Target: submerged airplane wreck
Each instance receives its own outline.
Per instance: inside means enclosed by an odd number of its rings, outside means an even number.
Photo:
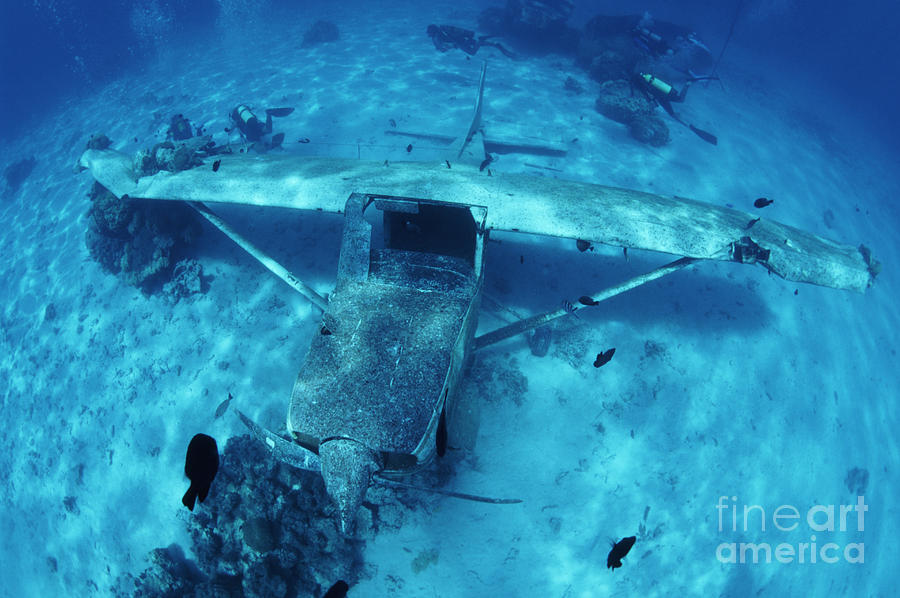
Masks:
[[[322,321],[301,366],[287,407],[288,440],[239,415],[275,456],[292,465],[320,471],[339,509],[341,530],[349,533],[369,485],[398,479],[431,463],[454,424],[455,392],[471,352],[584,308],[581,304],[535,316],[476,337],[486,242],[492,230],[555,236],[679,255],[679,260],[590,296],[598,302],[705,259],[759,264],[786,280],[863,292],[872,285],[880,267],[867,248],[840,244],[774,221],[753,219],[748,213],[693,201],[598,185],[513,174],[487,173],[461,163],[376,163],[354,160],[289,156],[223,156],[216,172],[207,165],[175,173],[163,172],[137,179],[132,173],[130,157],[111,150],[87,150],[79,163],[116,196],[187,202],[272,271],[323,309]],[[335,290],[326,298],[321,297],[238,234],[207,207],[206,203],[230,203],[344,213],[345,221]]]
[[[427,162],[387,162],[291,155],[230,155],[187,170],[137,177],[132,157],[109,149],[88,149],[78,163],[116,197],[185,202],[324,312],[294,385],[287,411],[288,439],[261,427],[239,412],[240,418],[275,457],[295,467],[320,471],[339,511],[341,530],[349,534],[369,485],[376,483],[406,486],[400,479],[422,468],[443,453],[457,417],[457,389],[471,353],[587,307],[573,300],[565,307],[527,318],[476,337],[484,273],[485,249],[491,230],[543,235],[679,255],[675,261],[586,297],[592,305],[706,259],[761,265],[786,280],[862,292],[872,285],[881,267],[866,246],[847,246],[746,212],[685,199],[587,183],[490,171],[477,164],[486,154],[482,114],[485,71],[483,66],[472,116],[464,135],[448,138],[450,159]],[[345,219],[335,290],[324,298],[221,220],[205,203],[226,203],[342,213]],[[498,504],[519,501],[488,498],[431,488],[441,494]],[[526,142],[493,139],[495,145],[543,150]]]

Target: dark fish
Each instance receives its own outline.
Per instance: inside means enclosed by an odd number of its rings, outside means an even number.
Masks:
[[[412,144],[408,144],[406,148],[406,151],[410,154],[413,149],[413,148]]]
[[[493,158],[489,153],[481,163],[479,169],[479,171],[483,171],[488,165],[492,163],[494,159]]]
[[[438,457],[443,457],[445,454],[447,449],[448,435],[446,423],[445,408],[440,415],[438,426],[436,433],[436,449]]]
[[[451,165],[449,161],[450,160],[445,160],[446,165],[448,169],[451,169]]]
[[[798,295],[799,291],[798,289],[795,289],[794,294],[796,296]]]
[[[268,109],[265,111],[267,115],[275,117],[284,117],[290,115],[294,111],[294,107],[285,107],[283,108]]]
[[[229,391],[227,399],[226,399],[220,403],[215,412],[215,418],[218,418],[225,414],[233,398],[232,394]]]
[[[762,197],[754,200],[754,206],[757,208],[763,208],[771,204],[775,201]]]
[[[629,259],[628,254],[628,247],[623,247],[623,254],[626,261],[626,263]]]
[[[591,248],[592,244],[588,241],[580,239],[576,240],[577,247],[580,252],[584,252]]]
[[[615,348],[612,348],[602,353],[598,353],[596,358],[593,364],[596,369],[608,363],[612,358],[615,352]]]
[[[298,143],[304,143],[302,144],[310,143],[310,139],[308,138],[302,138],[298,140]]]
[[[217,160],[213,162],[212,168],[213,172],[217,172],[220,166],[221,162],[221,160]]]
[[[345,598],[349,589],[349,585],[343,580],[339,580],[327,591],[323,598]]]
[[[756,223],[760,221],[760,218],[756,218],[751,220],[750,220],[745,228],[746,229],[748,230],[753,227]]]
[[[616,543],[614,543],[607,557],[607,568],[613,570],[622,566],[621,560],[627,555],[637,540],[635,536],[630,537],[626,537]]]
[[[595,306],[600,304],[588,296],[581,296],[578,300],[582,305],[589,306]]]
[[[390,120],[389,118],[389,123],[392,128],[396,128],[397,126],[397,125],[396,121],[392,118]]]
[[[217,472],[219,464],[219,456],[216,441],[210,436],[203,434],[196,434],[189,444],[186,455],[185,474],[191,481],[189,488],[181,501],[189,510],[193,511],[195,500],[204,501],[208,494],[212,482]]]
[[[488,176],[492,176],[492,172],[491,169],[488,169]]]
[[[524,264],[524,255],[520,255],[520,264]]]

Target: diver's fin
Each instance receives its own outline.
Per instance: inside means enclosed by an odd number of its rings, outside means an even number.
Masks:
[[[252,436],[263,442],[268,448],[270,453],[280,461],[297,468],[319,472],[321,468],[318,456],[297,444],[278,435],[258,425],[239,410],[235,410],[241,420],[249,430]]]
[[[717,137],[709,132],[703,130],[696,127],[690,124],[688,126],[692,132],[693,132],[702,139],[707,142],[713,145],[717,145]]]
[[[697,76],[690,73],[690,77],[689,83],[697,82],[702,81],[709,81],[714,80],[719,81],[720,77],[715,75],[703,76]]]
[[[268,116],[279,117],[284,117],[290,115],[294,111],[294,107],[285,107],[281,108],[277,108],[267,109],[265,111]]]
[[[373,477],[373,481],[380,484],[412,490],[427,492],[467,500],[492,504],[514,504],[524,502],[520,499],[508,499],[494,498],[462,493],[440,489],[413,485],[383,477],[376,473]]]

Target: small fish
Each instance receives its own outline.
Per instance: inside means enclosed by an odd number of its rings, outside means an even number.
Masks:
[[[626,262],[629,261],[628,251],[628,247],[623,247],[623,254]]]
[[[580,252],[584,252],[592,248],[592,244],[588,241],[580,239],[576,240],[577,247]]]
[[[410,152],[414,149],[413,148],[412,144],[408,144],[406,147],[407,154],[408,153],[412,153]]]
[[[757,208],[763,208],[771,204],[775,201],[762,197],[754,200],[754,206]]]
[[[396,121],[392,118],[390,120],[389,118],[389,123],[392,128],[396,128],[397,126],[397,125]]]
[[[761,220],[758,216],[757,218],[750,220],[746,226],[745,229],[749,230],[751,228],[758,222]]]
[[[524,264],[524,255],[520,255],[520,264]]]
[[[797,289],[795,289],[794,294],[796,297],[799,293],[799,290]]]
[[[488,165],[492,163],[494,159],[493,158],[490,154],[487,154],[485,158],[481,163],[479,169],[480,172],[484,170]]]
[[[185,474],[191,482],[189,488],[181,501],[189,510],[193,511],[196,499],[203,503],[209,493],[210,487],[219,467],[219,456],[216,441],[210,436],[203,434],[195,434],[188,446],[185,465]]]
[[[386,158],[383,164],[383,166],[387,167],[388,165],[389,167],[389,162]]]
[[[445,413],[445,408],[440,416],[436,434],[436,449],[438,457],[442,457],[445,455],[447,448],[448,436]]]
[[[596,369],[608,363],[612,358],[615,352],[615,348],[612,348],[602,353],[598,353],[596,358],[593,364]]]
[[[305,137],[300,139],[299,138],[298,143],[300,143],[305,144],[310,143],[310,139]]]
[[[626,537],[618,542],[614,543],[607,557],[607,568],[613,570],[622,566],[621,560],[627,555],[637,540],[635,536],[630,537]]]
[[[339,580],[327,591],[323,598],[345,598],[349,589],[349,585],[343,580]]]
[[[581,296],[578,300],[582,305],[589,306],[595,306],[600,304],[588,296]]]
[[[217,160],[213,162],[212,168],[213,172],[217,172],[220,166],[221,162],[221,160]]]
[[[215,418],[218,418],[225,414],[233,398],[232,394],[229,391],[227,399],[226,399],[220,403],[215,412]]]
[[[492,172],[491,169],[488,169],[488,175],[489,177],[492,176]]]
[[[451,169],[451,165],[449,161],[450,160],[445,160],[446,165],[448,169]]]

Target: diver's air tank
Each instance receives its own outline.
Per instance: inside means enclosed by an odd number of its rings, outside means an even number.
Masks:
[[[674,92],[672,86],[650,74],[641,73],[641,77],[646,81],[646,83],[652,87],[662,95],[667,97]]]
[[[247,105],[241,104],[234,108],[230,116],[237,127],[246,138],[251,141],[257,141],[262,137],[264,130],[262,123],[260,121]]]

